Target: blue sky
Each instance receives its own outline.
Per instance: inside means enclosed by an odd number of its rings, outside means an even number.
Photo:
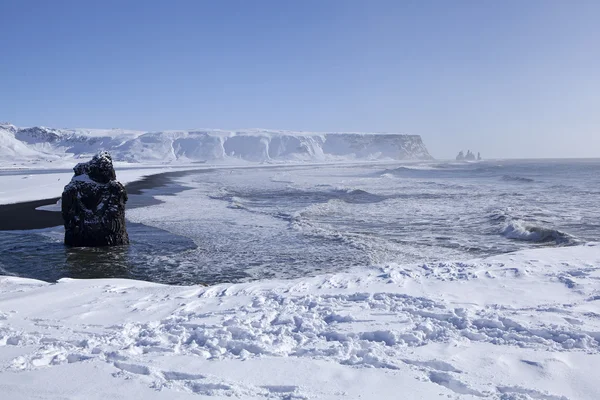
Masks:
[[[600,0],[458,1],[353,1],[349,0],[213,1],[60,1],[0,0],[0,119],[22,126],[41,125],[56,127],[125,128],[147,130],[210,128],[264,128],[321,131],[378,131],[420,134],[435,157],[452,157],[461,149],[473,149],[488,157],[600,157]]]

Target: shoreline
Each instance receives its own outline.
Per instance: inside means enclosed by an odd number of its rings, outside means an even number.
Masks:
[[[168,171],[147,175],[124,185],[129,197],[127,208],[131,209],[161,203],[157,200],[137,197],[143,195],[142,191],[163,187],[173,183],[173,179],[192,173],[206,173],[222,168],[234,169],[247,168],[281,168],[329,165],[337,165],[341,166],[356,165],[356,162],[337,162],[308,164],[300,163],[281,164],[237,165],[212,166],[208,167],[204,164],[198,167],[175,171]],[[54,197],[7,204],[0,204],[0,232],[5,231],[25,230],[44,229],[63,225],[61,213],[56,211],[36,210],[40,207],[56,204],[60,197]],[[363,162],[367,164],[379,164],[386,165],[391,162],[383,161]],[[400,164],[410,163],[414,160],[399,161]]]
[[[0,231],[28,230],[49,228],[63,225],[62,213],[55,211],[37,210],[38,207],[56,204],[60,197],[55,197],[31,201],[0,205]],[[146,201],[141,201],[131,196],[143,196],[145,190],[155,189],[166,186],[172,183],[175,178],[197,171],[204,171],[200,170],[191,169],[182,171],[170,171],[144,176],[137,180],[125,184],[126,191],[130,199],[128,208],[135,208],[153,204],[152,202]]]

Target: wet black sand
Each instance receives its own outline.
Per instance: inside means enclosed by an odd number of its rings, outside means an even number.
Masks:
[[[19,230],[42,229],[62,225],[63,223],[61,212],[35,210],[39,207],[54,204],[59,200],[59,196],[55,198],[45,199],[5,205],[0,205],[0,231],[13,230]],[[142,192],[146,190],[155,189],[168,186],[172,186],[168,193],[160,193],[163,194],[173,194],[186,188],[182,186],[173,184],[173,179],[192,173],[206,172],[210,170],[187,170],[181,171],[168,172],[145,176],[139,180],[131,182],[125,185],[129,198],[126,208],[133,208],[161,203],[150,196],[143,196]]]

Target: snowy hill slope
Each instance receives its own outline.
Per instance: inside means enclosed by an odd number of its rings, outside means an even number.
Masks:
[[[143,163],[214,162],[232,160],[241,160],[252,162],[362,160],[392,159],[397,160],[423,160],[432,158],[418,135],[367,133],[321,133],[263,130],[226,131],[218,130],[171,131],[157,132],[129,131],[122,130],[56,129],[42,127],[20,128],[7,124],[0,124],[0,158],[4,164],[35,160],[50,161],[86,157],[101,150],[110,151],[116,161]]]

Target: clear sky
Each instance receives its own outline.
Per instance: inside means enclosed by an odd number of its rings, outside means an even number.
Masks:
[[[321,131],[377,131],[421,134],[434,157],[451,158],[461,149],[481,150],[483,157],[600,157],[600,0],[419,1],[283,0],[61,1],[0,0],[0,119],[21,126],[42,125],[54,127],[125,128],[147,130],[210,128],[264,128]]]

